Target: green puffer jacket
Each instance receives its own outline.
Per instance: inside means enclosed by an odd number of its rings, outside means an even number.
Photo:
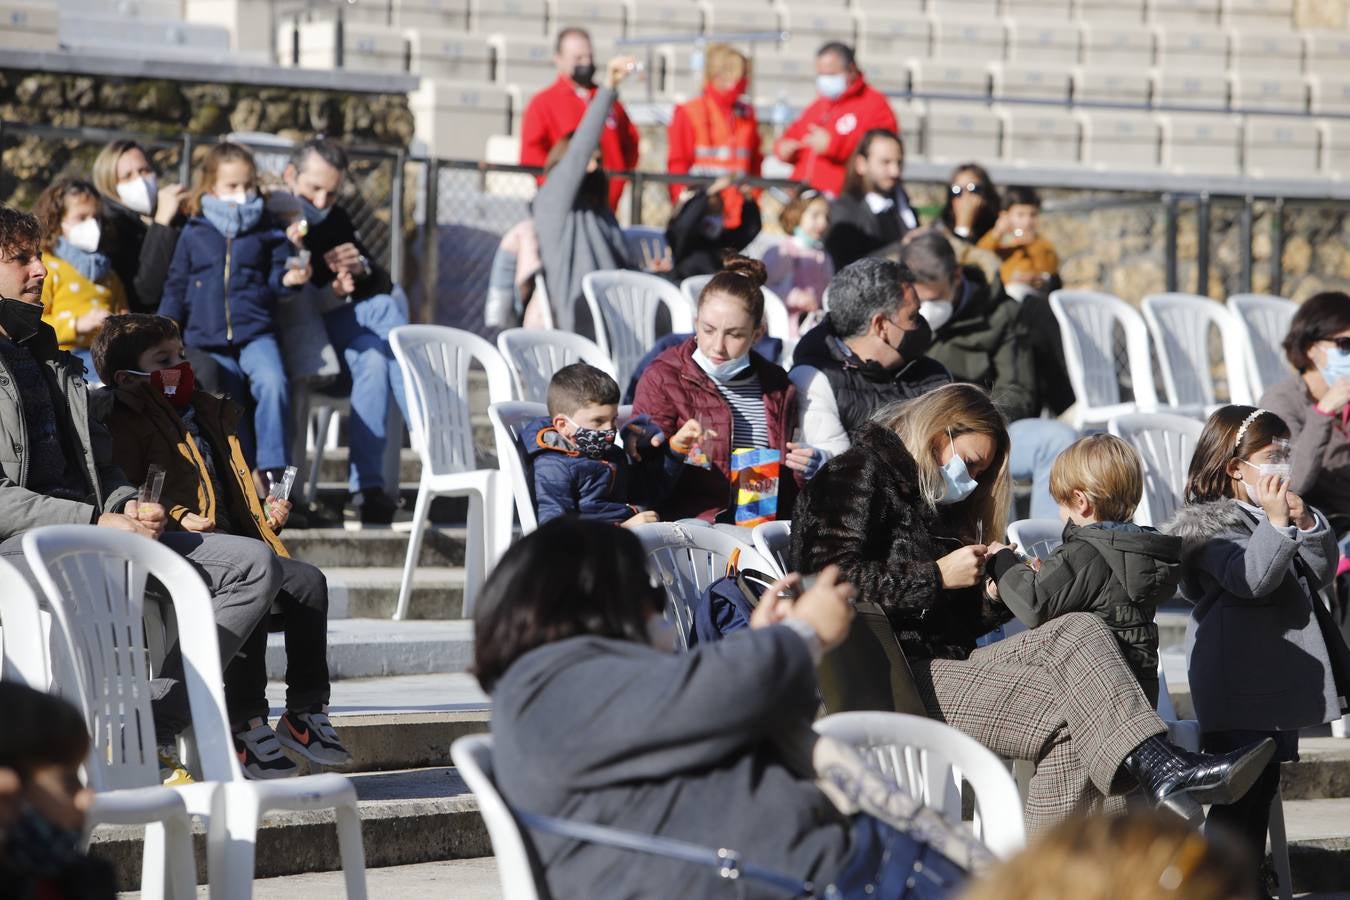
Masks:
[[[1158,630],[1154,621],[1157,605],[1174,595],[1182,575],[1180,538],[1129,523],[1100,523],[1084,527],[1066,523],[1062,545],[1036,570],[1025,564],[1009,549],[996,554],[990,567],[1004,605],[1032,629],[1048,620],[1073,612],[1090,612],[1100,617],[1116,636],[1123,655],[1154,707],[1158,699]]]
[[[1021,306],[1004,294],[1001,288],[992,288],[978,266],[962,267],[963,283],[953,318],[935,332],[933,344],[926,355],[947,367],[957,381],[981,385],[990,391],[993,401],[1010,422],[1040,415],[1041,403],[1037,396],[1034,360],[1021,314]]]

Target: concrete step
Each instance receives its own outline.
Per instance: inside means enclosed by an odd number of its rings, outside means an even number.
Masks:
[[[332,682],[330,709],[331,715],[417,714],[447,712],[481,712],[490,709],[490,700],[480,689],[476,679],[468,673],[459,672],[342,680]],[[268,683],[267,696],[273,718],[280,716],[285,709],[285,686],[280,680]]]
[[[476,800],[453,769],[443,767],[384,773],[350,775],[358,795],[367,868],[491,856],[492,851],[486,828],[478,812]],[[266,815],[258,831],[255,877],[262,878],[335,870],[340,867],[333,811],[277,812]],[[92,831],[90,851],[115,865],[119,890],[132,890],[139,886],[143,828],[132,826],[101,826]],[[199,822],[194,828],[199,883],[205,883],[205,834]]]
[[[319,766],[292,752],[287,753],[300,767],[301,775],[325,771],[337,771],[349,774],[447,766],[451,765],[449,749],[454,740],[466,735],[484,733],[489,730],[490,712],[485,709],[468,711],[355,715],[333,714],[332,721],[342,741],[352,754],[353,760],[345,766],[333,768]]]
[[[470,620],[443,620],[395,621],[388,619],[330,619],[328,631],[328,665],[330,680],[464,672],[473,661],[473,628]],[[284,679],[286,667],[284,633],[273,633],[268,636],[267,665],[269,680]]]
[[[484,857],[370,869],[367,873],[367,889],[372,900],[503,900],[495,858]],[[342,872],[320,872],[255,880],[253,887],[253,900],[295,900],[301,898],[346,896]],[[140,892],[127,892],[118,895],[119,900],[140,900]],[[207,886],[198,887],[198,898],[209,897]]]
[[[324,567],[329,587],[329,619],[362,618],[389,618],[395,613],[402,576],[402,567]],[[439,567],[419,567],[414,573],[412,593],[409,608],[409,617],[413,619],[454,619],[462,617],[465,574],[463,568]]]
[[[400,526],[378,526],[349,529],[337,528],[285,530],[283,539],[292,556],[325,569],[332,567],[402,567],[405,561],[411,527],[405,523]],[[426,529],[418,562],[419,567],[455,567],[464,565],[465,548],[467,533],[463,527],[435,527]]]
[[[1306,800],[1285,799],[1284,808],[1287,834],[1290,846],[1290,858],[1295,891],[1344,891],[1350,884],[1350,798]]]
[[[350,451],[347,446],[324,449],[320,469],[319,482],[340,482],[345,485],[347,481],[349,472]],[[400,452],[400,481],[415,483],[420,479],[421,466],[420,459],[416,451],[405,447]]]

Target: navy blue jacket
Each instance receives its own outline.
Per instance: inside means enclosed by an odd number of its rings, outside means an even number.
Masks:
[[[636,427],[648,449],[635,464],[618,445],[610,447],[601,459],[592,459],[582,454],[554,428],[550,419],[541,417],[530,423],[521,433],[526,456],[531,466],[538,525],[565,515],[620,524],[637,513],[637,506],[651,507],[661,501],[678,476],[682,460],[669,453],[664,444],[657,448],[649,448],[650,436],[659,433],[644,416],[634,420],[626,428]]]
[[[282,284],[286,259],[295,251],[273,219],[266,212],[256,227],[229,240],[202,216],[191,217],[185,225],[175,247],[158,312],[179,322],[186,346],[209,350],[223,351],[239,347],[275,330],[274,316],[277,294],[291,290]]]

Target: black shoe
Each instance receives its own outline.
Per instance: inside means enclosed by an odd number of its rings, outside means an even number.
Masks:
[[[1244,796],[1273,756],[1276,747],[1270,738],[1225,754],[1215,755],[1190,752],[1176,747],[1161,736],[1154,736],[1141,743],[1124,759],[1123,768],[1138,781],[1140,787],[1156,806],[1165,806],[1183,818],[1198,824],[1203,820],[1202,803],[1230,804]]]
[[[293,507],[287,522],[287,530],[297,530],[334,527],[337,523],[332,517],[328,515],[320,504],[311,503],[309,504],[298,504]]]
[[[365,488],[360,493],[359,511],[361,524],[374,525],[388,525],[392,523],[399,504],[385,493],[382,488]]]

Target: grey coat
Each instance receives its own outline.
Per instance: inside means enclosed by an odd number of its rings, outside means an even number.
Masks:
[[[744,860],[805,880],[827,881],[841,870],[849,846],[849,824],[813,782],[794,775],[770,746],[771,737],[809,725],[817,706],[813,664],[804,640],[787,625],[739,632],[683,655],[664,654],[639,643],[585,636],[552,643],[529,652],[511,665],[493,691],[494,762],[502,795],[513,808],[740,851]],[[711,868],[536,834],[533,838],[553,898],[723,897],[731,895]],[[753,882],[742,882],[745,898],[780,897]]]
[[[1228,499],[1185,506],[1165,530],[1183,539],[1183,592],[1195,605],[1186,636],[1190,686],[1198,718],[1204,731],[1247,729],[1269,731],[1299,729],[1339,718],[1340,710],[1328,649],[1311,604],[1323,602],[1318,593],[1332,581],[1338,556],[1334,535],[1319,512],[1315,529],[1305,534],[1292,528],[1276,529],[1265,519],[1245,510],[1238,502]]]
[[[593,271],[630,268],[622,230],[607,204],[607,197],[595,206],[579,195],[588,164],[598,145],[617,92],[613,88],[601,87],[596,91],[562,158],[548,174],[533,203],[533,210],[545,280],[556,328],[565,331],[574,330],[575,306],[583,297],[582,278]]]
[[[102,512],[119,511],[137,492],[111,460],[111,438],[105,427],[90,414],[88,389],[81,362],[63,350],[52,353],[36,353],[47,377],[59,386],[73,425],[72,433],[86,466],[86,475],[94,493],[83,502],[52,497],[28,490],[25,485],[29,469],[29,439],[20,396],[12,371],[0,357],[0,542],[41,526],[59,524],[92,524]],[[40,328],[50,333],[49,346],[55,348],[55,334],[45,322]],[[32,342],[45,342],[41,332]]]
[[[1315,409],[1316,402],[1311,396],[1301,375],[1294,375],[1268,389],[1260,400],[1261,406],[1280,416],[1290,429],[1292,441],[1290,488],[1308,503],[1337,517],[1350,516],[1350,436],[1339,416],[1324,415]]]

